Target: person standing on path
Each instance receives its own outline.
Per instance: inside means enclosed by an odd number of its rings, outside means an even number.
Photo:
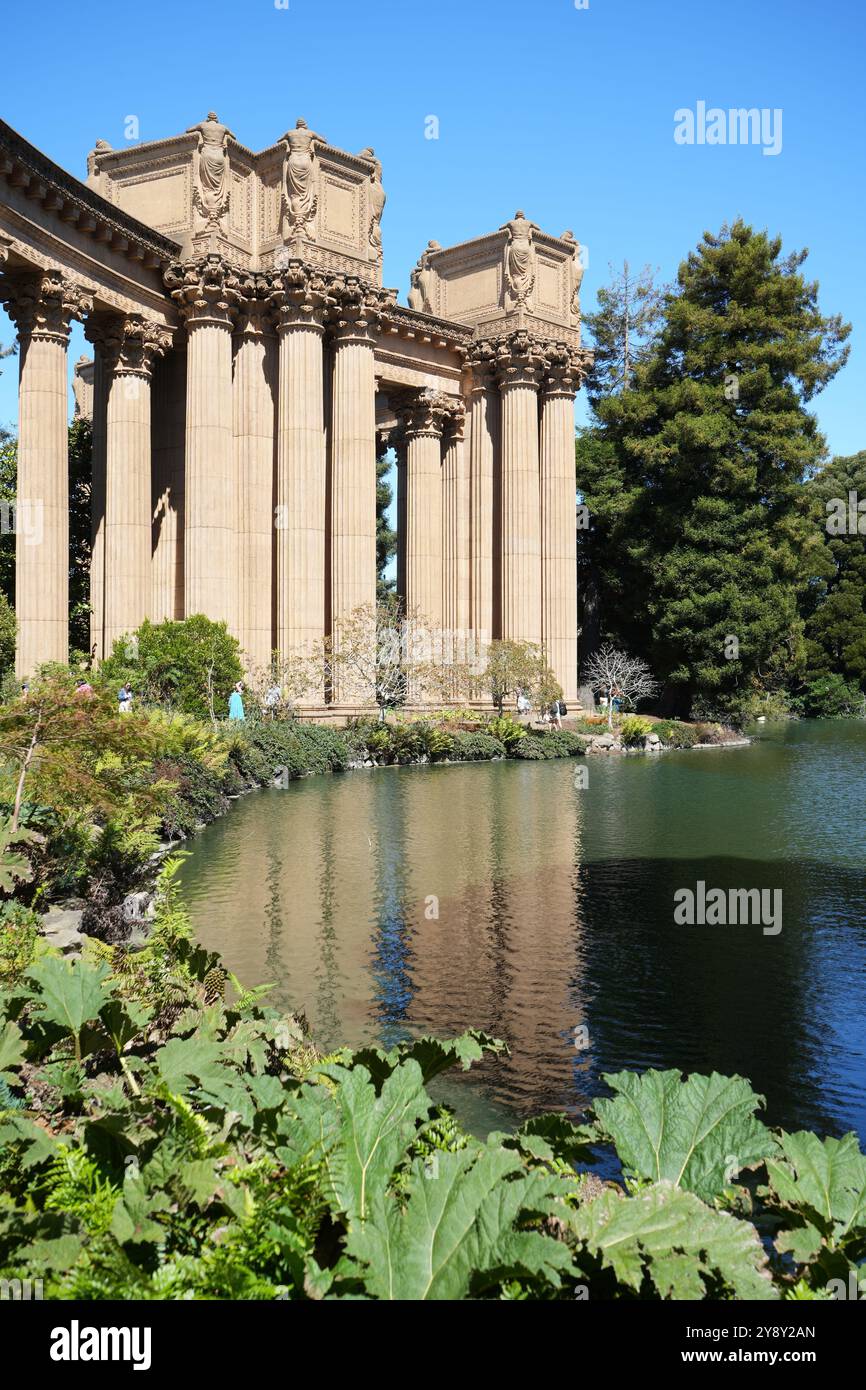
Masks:
[[[238,682],[235,686],[231,694],[229,701],[229,712],[228,716],[231,721],[245,721],[245,714],[242,696],[243,686],[242,682]]]

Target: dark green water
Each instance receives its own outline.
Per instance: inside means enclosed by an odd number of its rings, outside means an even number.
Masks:
[[[508,1041],[512,1053],[448,1084],[465,1120],[481,1130],[547,1108],[579,1109],[603,1087],[602,1072],[653,1066],[745,1074],[768,1100],[768,1122],[838,1134],[851,1128],[866,1136],[866,724],[829,721],[766,726],[751,747],[611,759],[363,771],[311,779],[249,797],[197,838],[181,877],[199,939],[220,951],[246,985],[276,981],[274,1001],[303,1010],[321,1043],[392,1042],[429,1031],[447,1036],[474,1025]],[[683,926],[674,923],[674,892],[702,880],[708,887],[782,889],[782,930],[764,935],[761,925]],[[574,1029],[588,1032],[588,1047],[577,1048]],[[588,786],[576,785],[575,768],[587,769]]]

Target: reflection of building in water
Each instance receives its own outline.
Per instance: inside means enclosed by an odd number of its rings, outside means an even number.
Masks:
[[[412,976],[416,991],[410,1017],[416,1031],[446,1034],[479,1027],[507,1041],[512,1055],[484,1067],[491,1091],[528,1112],[543,1106],[563,1107],[573,1102],[575,1067],[586,1063],[585,1051],[576,1059],[573,1029],[585,1022],[580,990],[580,932],[575,884],[581,832],[579,794],[572,785],[571,768],[563,763],[556,768],[525,766],[438,772],[406,781],[406,822],[409,832],[407,887],[415,931]],[[439,920],[426,920],[423,903],[432,893],[439,896]]]
[[[379,777],[373,783],[374,817],[369,828],[374,844],[374,859],[377,890],[377,911],[373,931],[371,968],[374,996],[374,1013],[381,1042],[389,1048],[411,1035],[407,1020],[415,990],[412,972],[411,927],[407,918],[407,899],[405,881],[407,827],[405,815],[406,779],[399,774],[395,777]]]

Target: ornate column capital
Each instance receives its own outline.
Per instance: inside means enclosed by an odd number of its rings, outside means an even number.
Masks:
[[[0,300],[17,326],[19,340],[32,336],[67,344],[72,319],[81,319],[91,311],[93,302],[90,294],[79,285],[58,271],[51,270],[40,274],[4,279],[0,284]]]
[[[154,360],[171,347],[174,335],[172,331],[137,314],[99,316],[88,319],[85,336],[100,350],[107,369],[115,376],[135,376],[147,380],[151,378]]]
[[[542,384],[542,391],[545,399],[561,397],[573,399],[588,371],[592,361],[592,353],[586,349],[574,349],[564,343],[556,343],[549,346],[546,352]]]
[[[461,398],[447,398],[447,403],[444,409],[444,422],[443,433],[446,445],[455,444],[463,441],[465,433],[466,412],[464,403]]]
[[[243,301],[243,284],[238,274],[220,254],[213,252],[182,264],[176,262],[164,272],[164,282],[187,328],[201,324],[210,324],[231,329]]]
[[[350,275],[330,276],[328,283],[329,317],[336,340],[340,343],[355,342],[374,345],[378,338],[383,316],[396,302],[395,291],[381,289]]]
[[[0,267],[7,262],[12,244],[10,240],[4,236],[0,235]]]
[[[496,375],[501,391],[518,386],[537,388],[545,365],[544,344],[522,328],[494,342]]]
[[[391,401],[401,420],[401,435],[408,442],[423,437],[442,438],[452,400],[442,393],[428,388],[400,392]]]
[[[464,363],[464,369],[467,379],[467,392],[473,395],[485,392],[496,384],[496,351],[494,340],[486,338],[473,341],[469,346]]]
[[[279,334],[297,327],[310,327],[324,332],[325,317],[331,302],[328,278],[321,273],[307,266],[300,259],[291,259],[269,278],[268,301]]]

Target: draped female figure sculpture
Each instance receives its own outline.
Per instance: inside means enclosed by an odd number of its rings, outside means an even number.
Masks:
[[[512,220],[505,224],[503,229],[507,231],[509,235],[506,257],[506,281],[512,300],[519,304],[526,304],[534,284],[534,254],[532,244],[532,231],[536,224],[532,223],[526,219],[522,211],[518,210]]]
[[[380,161],[375,158],[374,151],[370,146],[361,151],[363,157],[371,159],[374,169],[370,176],[368,193],[370,214],[369,241],[376,253],[378,258],[382,259],[382,247],[381,220],[386,200],[386,196],[382,184],[382,166]]]
[[[315,214],[317,206],[315,157],[315,144],[327,144],[325,138],[309,129],[306,120],[298,118],[295,129],[288,131],[284,137],[283,190],[283,213],[290,232],[302,230]]]
[[[202,215],[209,224],[217,224],[229,209],[229,170],[227,154],[227,140],[229,136],[235,138],[230,130],[218,120],[216,113],[210,111],[206,120],[188,129],[188,133],[195,133],[198,137],[198,143],[194,158],[194,201]]]

